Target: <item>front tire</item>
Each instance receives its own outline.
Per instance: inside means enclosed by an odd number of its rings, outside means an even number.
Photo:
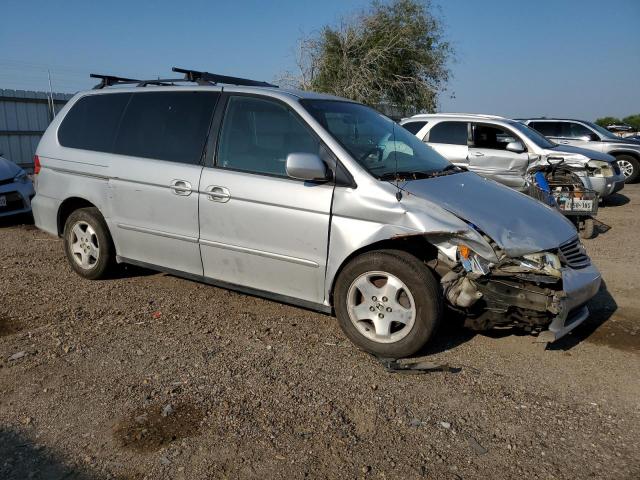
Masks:
[[[640,162],[634,157],[630,155],[617,155],[616,158],[619,167],[625,177],[625,184],[633,183],[638,180],[638,178],[640,175]]]
[[[430,270],[420,260],[404,251],[396,250],[381,250],[366,253],[355,258],[344,268],[337,280],[334,292],[334,302],[336,314],[340,325],[348,338],[361,349],[377,356],[388,358],[402,358],[416,353],[426,344],[436,331],[442,316],[442,302],[439,285]]]
[[[84,278],[93,280],[107,277],[115,262],[115,249],[105,221],[96,207],[76,209],[66,220],[63,235],[65,252],[68,260],[74,271]]]

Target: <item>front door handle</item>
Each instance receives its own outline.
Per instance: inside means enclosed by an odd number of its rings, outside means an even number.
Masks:
[[[214,201],[224,203],[228,202],[231,197],[229,190],[225,187],[217,186],[209,186],[205,189],[207,197],[210,201]]]
[[[485,155],[481,152],[472,152],[473,155],[477,157],[480,157]]]
[[[558,141],[559,144],[568,145],[570,142],[566,140],[562,140]]]
[[[192,192],[192,188],[191,184],[187,181],[183,180],[172,180],[169,187],[173,194],[181,196],[189,196]]]

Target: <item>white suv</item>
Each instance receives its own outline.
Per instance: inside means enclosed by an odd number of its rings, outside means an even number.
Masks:
[[[402,125],[453,163],[516,189],[523,189],[526,185],[525,175],[530,168],[544,162],[550,157],[564,159],[565,163],[582,168],[577,172],[586,187],[595,190],[601,197],[605,197],[624,188],[625,178],[613,157],[602,152],[598,152],[567,145],[559,145],[549,140],[536,131],[518,121],[496,116],[472,114],[423,114],[402,120]]]

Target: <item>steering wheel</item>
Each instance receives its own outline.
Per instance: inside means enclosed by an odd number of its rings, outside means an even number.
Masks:
[[[378,153],[378,161],[382,160],[383,149],[378,145],[375,146],[367,150],[364,154],[360,156],[359,161],[361,162],[363,161],[372,154],[376,152]]]

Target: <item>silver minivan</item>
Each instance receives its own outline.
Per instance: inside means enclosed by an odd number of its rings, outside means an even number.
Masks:
[[[187,71],[184,81],[142,81],[105,77],[97,89],[77,94],[51,123],[37,149],[34,215],[38,228],[63,238],[66,256],[75,272],[88,279],[104,278],[115,263],[130,263],[335,315],[347,336],[359,347],[378,356],[399,358],[418,352],[446,319],[445,304],[467,316],[467,325],[478,330],[512,325],[539,334],[539,341],[550,342],[564,335],[588,317],[586,303],[599,289],[601,278],[584,250],[571,223],[554,210],[526,196],[457,167],[401,127],[369,107],[338,97],[280,89],[250,80]]]

